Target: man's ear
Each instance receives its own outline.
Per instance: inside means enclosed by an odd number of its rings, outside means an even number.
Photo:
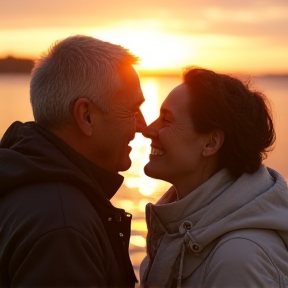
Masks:
[[[84,134],[87,136],[91,136],[92,134],[93,129],[91,121],[91,114],[93,106],[91,102],[86,98],[78,98],[74,104],[72,112],[75,120],[78,126],[78,127],[82,132]]]
[[[214,130],[208,134],[206,143],[204,143],[203,151],[203,155],[206,156],[210,156],[214,155],[218,152],[222,145],[224,141],[225,137],[225,135],[223,131],[219,129],[215,130]]]

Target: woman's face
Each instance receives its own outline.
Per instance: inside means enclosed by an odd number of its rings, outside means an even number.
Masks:
[[[195,132],[189,111],[191,105],[191,97],[189,94],[187,84],[183,83],[172,90],[163,103],[160,110],[160,116],[143,131],[144,136],[151,139],[151,149],[150,160],[144,168],[145,174],[153,178],[160,179],[170,182],[176,186],[188,182],[197,175],[201,178],[201,170],[205,165],[205,158],[203,155],[203,148],[207,142],[207,135],[201,135]]]

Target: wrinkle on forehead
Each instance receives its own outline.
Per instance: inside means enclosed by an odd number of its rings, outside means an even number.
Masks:
[[[126,98],[126,101],[132,101],[135,106],[139,105],[140,106],[145,99],[141,89],[140,82],[138,75],[132,66],[128,68],[126,66],[125,74],[121,73],[120,75],[121,83],[121,87],[114,95],[112,101],[117,101],[117,98]]]
[[[142,91],[140,87],[136,87],[138,88],[128,89],[126,89],[124,88],[117,92],[114,96],[112,100],[112,106],[118,105],[116,104],[118,103],[123,103],[123,105],[126,105],[131,107],[135,109],[136,108],[140,107],[140,106],[145,100]]]
[[[124,65],[120,67],[119,68],[119,77],[123,84],[123,86],[129,86],[127,87],[133,86],[135,87],[140,86],[140,82],[138,74],[132,65]]]
[[[111,113],[117,118],[126,118],[127,120],[134,119],[134,114],[140,107],[140,106],[145,100],[142,92],[138,75],[134,69],[132,65],[126,65],[119,67],[119,72],[121,84],[121,87],[114,95],[111,102]]]

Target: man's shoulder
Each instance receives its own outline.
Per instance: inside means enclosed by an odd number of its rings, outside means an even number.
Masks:
[[[34,208],[38,210],[37,207],[46,207],[45,211],[48,212],[50,208],[55,214],[57,208],[58,209],[63,210],[63,204],[79,207],[82,205],[89,207],[91,204],[89,200],[83,191],[78,187],[74,185],[67,182],[58,181],[37,183],[35,180],[35,183],[31,183],[27,185],[23,185],[16,188],[9,192],[5,197],[9,201],[14,201],[15,207],[19,201],[22,207],[26,207],[30,205],[35,205]],[[97,193],[96,188],[94,193]]]
[[[46,183],[34,183],[33,185],[21,186],[7,194],[2,200],[0,206],[3,210],[7,210],[7,221],[12,218],[14,224],[18,222],[18,225],[24,225],[36,227],[38,232],[43,231],[42,232],[61,228],[70,227],[82,232],[90,232],[85,228],[93,226],[100,230],[102,225],[98,212],[82,190],[68,183],[58,182],[48,182]]]

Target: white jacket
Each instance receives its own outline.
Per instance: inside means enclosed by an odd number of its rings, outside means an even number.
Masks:
[[[282,287],[288,287],[288,193],[287,184],[281,175],[271,169],[262,166],[255,174],[244,174],[238,179],[234,180],[224,168],[206,182],[184,198],[176,202],[170,202],[176,193],[173,186],[163,196],[156,205],[149,203],[146,208],[146,219],[148,228],[147,243],[148,256],[143,260],[140,269],[141,285],[149,287],[208,287],[225,288]]]

